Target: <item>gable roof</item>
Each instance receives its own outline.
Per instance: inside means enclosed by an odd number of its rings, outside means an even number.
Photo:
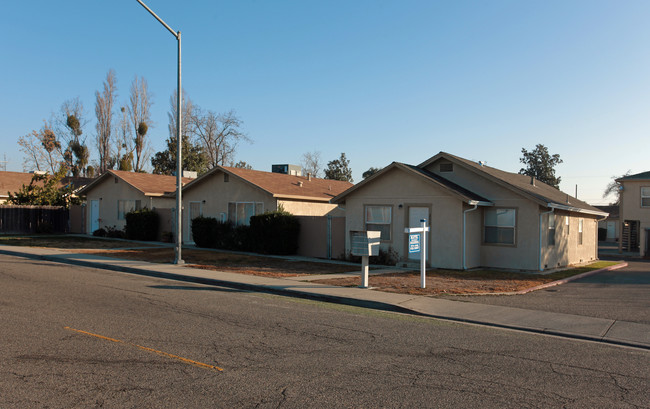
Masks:
[[[29,185],[34,175],[33,173],[18,172],[4,171],[0,171],[0,198],[7,198],[9,192],[14,193],[20,190],[23,185]],[[64,177],[59,184],[60,188],[71,184],[76,189],[81,188],[91,182],[94,179],[79,177]]]
[[[103,181],[111,177],[117,177],[142,193],[146,196],[163,196],[167,194],[175,194],[176,188],[176,176],[161,175],[133,172],[114,170],[108,170],[80,191],[80,194],[85,194]],[[185,185],[193,179],[187,178],[182,178],[182,184]]]
[[[629,175],[616,179],[617,182],[631,180],[650,180],[650,171],[639,173],[637,174]]]
[[[543,182],[525,175],[505,171],[472,161],[445,152],[441,152],[417,166],[423,168],[443,158],[457,164],[502,186],[520,194],[544,206],[581,213],[592,214],[602,216],[606,216],[608,214]]]
[[[216,166],[207,173],[185,186],[183,190],[191,189],[206,180],[215,173],[222,172],[242,180],[246,183],[264,191],[275,198],[305,200],[311,201],[328,202],[335,196],[352,186],[350,182],[284,174],[239,168],[220,166]]]
[[[608,213],[608,218],[610,219],[614,219],[619,217],[620,213],[620,209],[619,205],[596,205],[598,206],[594,206],[604,212]]]
[[[332,203],[341,203],[351,193],[364,186],[392,169],[399,169],[415,176],[421,178],[427,182],[448,190],[451,194],[468,203],[486,205],[492,205],[489,200],[454,183],[441,176],[428,171],[419,167],[398,162],[394,162],[345,191],[332,199]]]

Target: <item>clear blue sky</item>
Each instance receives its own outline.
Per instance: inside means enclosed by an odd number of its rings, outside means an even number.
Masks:
[[[304,152],[320,151],[324,163],[346,152],[357,183],[369,167],[381,167],[395,161],[418,164],[442,150],[512,172],[519,171],[521,151],[542,143],[565,161],[556,168],[564,191],[573,195],[578,184],[578,198],[594,204],[606,203],[601,194],[613,175],[650,170],[649,151],[650,109],[650,1],[578,0],[544,1],[385,1],[381,0],[309,1],[189,1],[147,0],[147,4],[174,29],[183,31],[183,87],[198,106],[218,112],[234,109],[244,121],[244,130],[254,143],[240,146],[236,159],[246,161],[256,169],[270,171],[271,163],[300,163]],[[68,99],[80,97],[90,121],[85,130],[94,159],[94,92],[100,89],[109,68],[117,72],[119,101],[126,101],[130,84],[135,75],[145,77],[153,94],[153,126],[149,133],[154,151],[164,150],[170,97],[176,85],[176,40],[134,0],[94,1],[83,0],[4,2],[0,15],[2,62],[0,66],[0,135],[9,170],[22,171],[22,155],[16,145],[18,137],[40,127]]]

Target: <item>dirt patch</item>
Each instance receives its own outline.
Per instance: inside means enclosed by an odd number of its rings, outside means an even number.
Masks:
[[[189,267],[199,268],[209,270],[231,272],[269,277],[289,277],[340,273],[355,270],[354,266],[335,264],[289,260],[270,257],[200,250],[186,250],[182,251],[182,258]],[[122,250],[118,249],[93,251],[82,250],[85,253],[119,258],[160,263],[170,263],[174,261],[174,248],[160,248],[158,249],[134,249]]]
[[[369,284],[372,288],[382,291],[418,295],[432,295],[453,294],[457,295],[506,293],[524,290],[564,278],[616,264],[611,262],[598,262],[589,265],[560,271],[550,274],[539,274],[508,272],[487,270],[469,271],[439,270],[427,271],[425,289],[420,288],[420,272],[393,273],[369,276]],[[311,281],[315,283],[346,287],[355,287],[360,285],[360,276],[345,278],[337,278]]]
[[[420,273],[409,272],[405,273],[397,273],[374,276],[369,277],[369,285],[375,289],[383,291],[407,294],[420,295],[500,293],[519,291],[552,281],[551,279],[537,279],[533,278],[523,279],[494,279],[465,277],[459,278],[451,275],[432,273],[428,272],[426,279],[426,288],[420,288]],[[357,287],[360,283],[360,277],[348,278],[317,280],[311,282],[330,285],[348,287]]]

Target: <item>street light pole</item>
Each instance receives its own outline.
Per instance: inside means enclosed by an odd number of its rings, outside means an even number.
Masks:
[[[143,2],[140,0],[136,0],[141,5],[168,30],[170,31],[177,40],[178,46],[177,84],[177,163],[176,180],[177,184],[176,189],[176,232],[175,257],[174,264],[184,264],[181,254],[182,244],[182,153],[182,141],[181,137],[182,121],[182,108],[181,73],[181,31],[175,32]]]

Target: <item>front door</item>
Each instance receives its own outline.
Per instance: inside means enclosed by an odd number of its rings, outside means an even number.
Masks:
[[[90,230],[88,233],[92,234],[94,232],[99,229],[99,200],[91,200],[90,203]]]
[[[427,220],[427,226],[429,226],[429,209],[426,207],[409,207],[409,222],[408,227],[420,227],[421,223],[420,220],[425,219]],[[408,261],[420,261],[421,257],[421,251],[416,253],[408,253]],[[420,244],[422,242],[422,237],[420,237]],[[405,235],[407,240],[408,240],[408,235]],[[430,235],[426,237],[430,240]],[[420,236],[424,233],[419,233]],[[429,241],[427,239],[427,244]],[[408,252],[408,245],[407,250]]]
[[[606,240],[609,241],[615,241],[616,235],[616,222],[610,221],[608,221],[606,225],[607,232],[606,235]]]

